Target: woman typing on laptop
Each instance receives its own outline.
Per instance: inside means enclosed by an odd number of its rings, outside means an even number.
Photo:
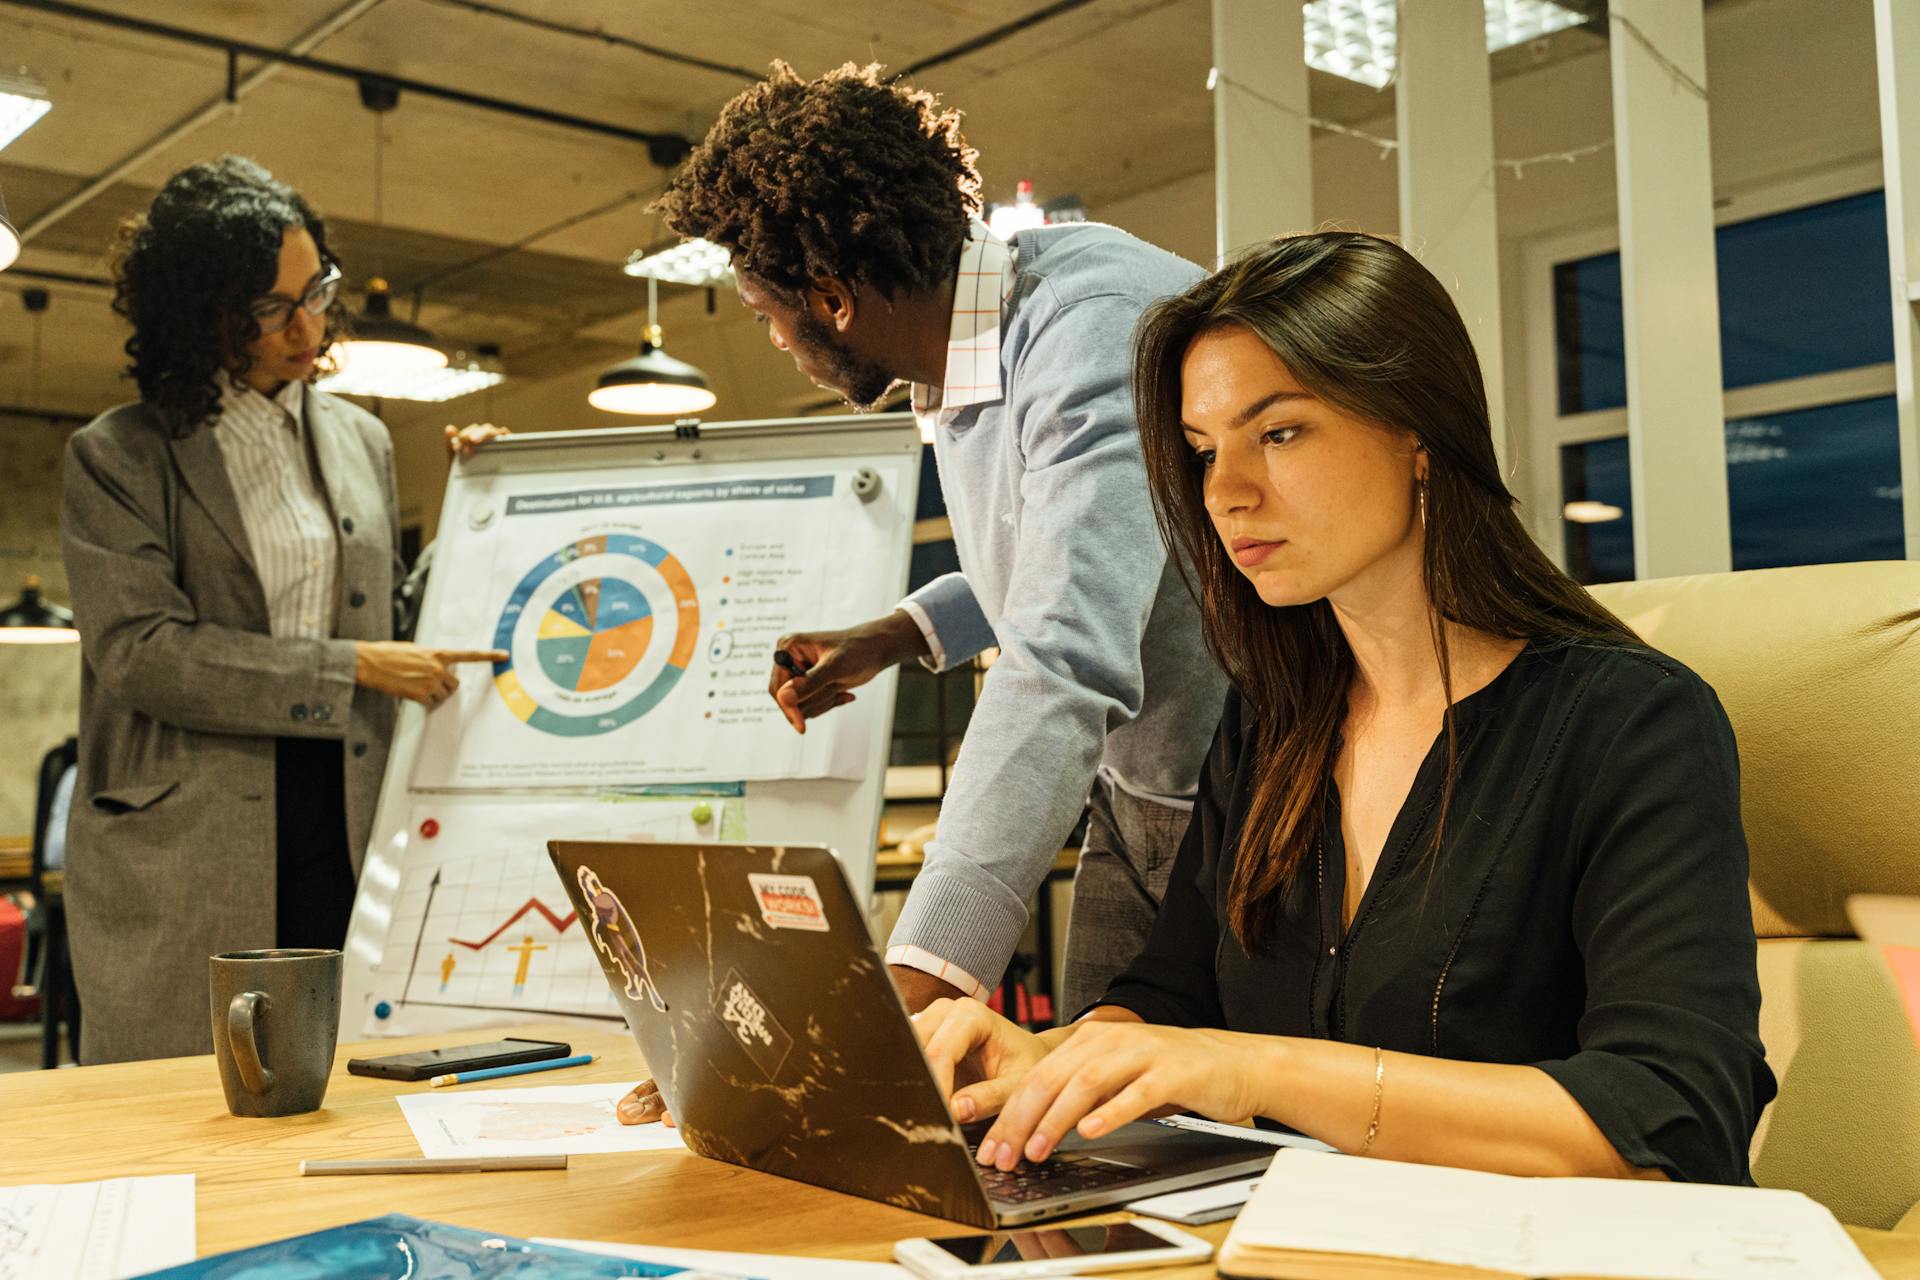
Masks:
[[[1354,1153],[1502,1172],[1749,1182],[1747,1145],[1775,1086],[1757,1035],[1758,992],[1733,734],[1712,690],[1684,666],[1646,647],[1539,552],[1517,518],[1496,464],[1481,376],[1470,339],[1444,287],[1403,249],[1373,237],[1338,232],[1274,241],[1149,313],[1139,333],[1135,400],[1162,532],[1193,566],[1209,642],[1236,686],[1202,777],[1193,820],[1147,949],[1078,1023],[1034,1036],[972,1001],[938,1001],[916,1019],[926,1051],[960,1121],[998,1114],[977,1158],[1000,1168],[1047,1158],[1071,1129],[1088,1138],[1167,1110],[1281,1123]]]

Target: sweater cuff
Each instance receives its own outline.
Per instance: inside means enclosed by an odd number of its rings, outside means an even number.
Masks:
[[[997,985],[1028,922],[1027,906],[1010,889],[961,856],[951,853],[941,857],[930,847],[928,864],[916,879],[902,913],[891,936],[889,948],[914,947],[987,986]]]

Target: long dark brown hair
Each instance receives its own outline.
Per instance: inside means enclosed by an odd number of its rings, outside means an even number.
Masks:
[[[1303,388],[1354,418],[1412,436],[1428,455],[1423,580],[1446,699],[1447,772],[1430,849],[1439,849],[1457,766],[1447,621],[1499,637],[1555,644],[1637,645],[1633,633],[1545,557],[1520,522],[1496,461],[1483,380],[1471,339],[1445,287],[1407,251],[1385,239],[1349,231],[1283,237],[1251,250],[1208,278],[1148,310],[1137,332],[1134,391],[1147,475],[1163,537],[1197,589],[1207,644],[1246,702],[1256,747],[1252,794],[1229,889],[1228,912],[1236,939],[1251,950],[1271,928],[1281,898],[1311,856],[1355,673],[1354,657],[1326,599],[1287,608],[1266,605],[1229,557],[1203,503],[1203,470],[1183,436],[1181,366],[1194,340],[1221,327],[1242,325],[1268,345]]]

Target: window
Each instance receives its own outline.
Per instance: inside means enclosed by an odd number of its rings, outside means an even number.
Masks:
[[[1905,548],[1893,397],[1876,397],[1795,411],[1731,420],[1725,424],[1733,568],[1737,570],[1903,557]],[[1627,439],[1615,437],[1562,448],[1563,493],[1566,503],[1566,566],[1575,579],[1588,584],[1632,579],[1634,569]]]
[[[1725,223],[1716,232],[1732,554],[1735,569],[1900,557],[1904,554],[1884,199],[1881,191],[1867,191]],[[1632,578],[1634,554],[1626,424],[1624,334],[1619,253],[1601,251],[1550,264],[1554,427],[1566,568],[1580,581],[1591,583]]]

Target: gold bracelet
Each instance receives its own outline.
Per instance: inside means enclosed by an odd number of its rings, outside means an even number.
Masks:
[[[1374,1093],[1372,1113],[1363,1144],[1355,1154],[1359,1156],[1365,1156],[1374,1144],[1378,1134],[1383,1096],[1384,1072],[1384,1054],[1381,1048],[1375,1047]]]

